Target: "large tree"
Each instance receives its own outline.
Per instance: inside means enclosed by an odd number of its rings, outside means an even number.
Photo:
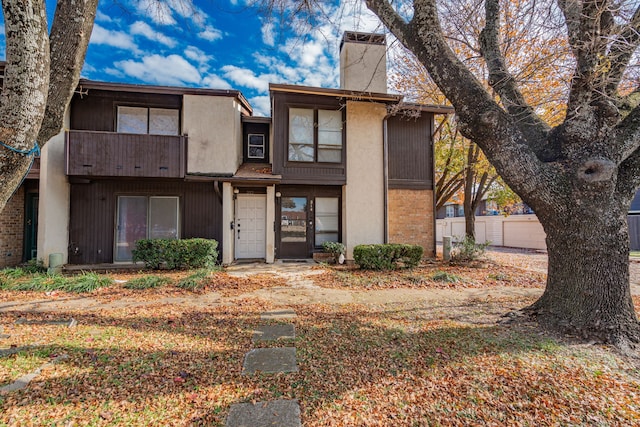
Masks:
[[[629,243],[626,218],[631,199],[640,184],[640,108],[633,104],[633,95],[622,96],[620,85],[640,42],[640,7],[635,2],[615,1],[557,0],[557,10],[549,9],[544,19],[552,20],[562,16],[574,64],[564,120],[555,127],[548,126],[527,102],[508,68],[500,47],[500,10],[498,0],[485,0],[485,25],[480,37],[481,53],[487,65],[491,87],[499,96],[499,103],[453,52],[444,36],[435,0],[416,0],[397,10],[397,2],[386,0],[366,0],[367,5],[397,38],[425,67],[433,80],[455,108],[464,135],[480,146],[505,181],[537,214],[545,230],[549,261],[547,285],[541,298],[530,308],[541,323],[559,330],[576,332],[585,337],[613,343],[622,347],[640,341],[640,329],[630,294],[628,261]]]
[[[28,171],[35,153],[36,144],[41,147],[62,129],[65,110],[77,85],[94,22],[98,0],[58,0],[53,22],[49,33],[45,0],[2,0],[6,43],[6,63],[0,100],[0,189],[0,211],[17,188]]]

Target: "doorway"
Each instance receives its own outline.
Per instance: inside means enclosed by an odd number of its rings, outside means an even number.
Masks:
[[[235,234],[235,259],[262,259],[266,257],[266,195],[260,194],[238,194],[236,201]]]
[[[327,186],[283,186],[278,189],[281,194],[278,205],[277,238],[277,250],[278,258],[302,259],[311,257],[314,251],[322,251],[322,244],[326,241],[341,241],[341,187]]]
[[[23,257],[26,262],[33,259],[37,259],[37,241],[38,219],[38,212],[39,194],[35,192],[29,192],[26,194],[25,215],[24,244],[24,250]]]

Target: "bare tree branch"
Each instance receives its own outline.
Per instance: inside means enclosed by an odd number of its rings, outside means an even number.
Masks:
[[[537,153],[543,148],[537,146],[546,140],[549,128],[535,113],[532,107],[527,104],[513,77],[507,69],[506,63],[500,49],[499,40],[499,0],[487,0],[485,4],[486,12],[485,16],[486,20],[485,26],[480,35],[481,50],[489,70],[489,84],[498,94],[504,107],[511,114],[532,147]]]
[[[608,59],[611,64],[610,69],[606,77],[606,95],[611,96],[617,95],[617,89],[623,75],[628,66],[633,54],[640,44],[640,6],[638,6],[629,23],[621,30],[619,35],[610,48]]]

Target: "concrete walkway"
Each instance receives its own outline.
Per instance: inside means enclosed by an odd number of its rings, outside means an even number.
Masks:
[[[297,400],[275,400],[277,401],[250,403],[240,403],[232,405],[225,426],[230,427],[268,427],[272,426],[287,427],[301,427],[300,408]],[[298,372],[296,358],[295,347],[275,347],[271,348],[259,348],[250,350],[245,356],[242,373],[244,375],[290,373]],[[270,323],[259,326],[253,335],[252,342],[288,340],[295,339],[295,326],[290,323]],[[261,319],[273,321],[294,319],[296,315],[291,309],[261,313]]]

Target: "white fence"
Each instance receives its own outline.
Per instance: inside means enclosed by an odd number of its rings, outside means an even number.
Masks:
[[[491,245],[546,250],[545,233],[536,215],[490,216],[477,216],[475,222],[476,242],[481,243],[490,242]],[[465,234],[465,218],[461,217],[436,219],[436,241],[441,242],[443,236],[452,236],[459,239],[463,238]]]

